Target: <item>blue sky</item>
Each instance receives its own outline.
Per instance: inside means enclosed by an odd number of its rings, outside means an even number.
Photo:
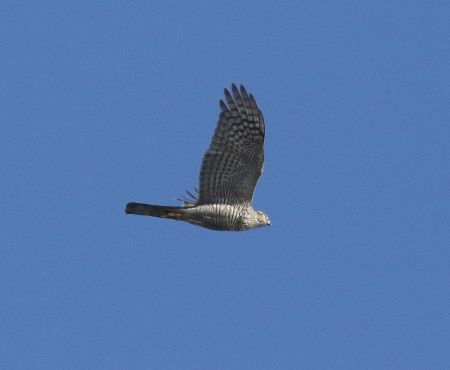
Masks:
[[[0,368],[9,369],[450,369],[450,47],[449,4],[443,1],[224,2],[199,2],[126,0],[85,2],[3,1],[0,7],[1,76],[0,103],[2,134],[0,138],[1,191],[0,308]],[[254,94],[266,119],[266,166],[256,192],[255,206],[270,215],[273,227],[241,233],[219,233],[172,221],[124,215],[124,205],[128,200],[172,205],[184,190],[196,187],[200,162],[215,127],[223,88],[241,82]]]

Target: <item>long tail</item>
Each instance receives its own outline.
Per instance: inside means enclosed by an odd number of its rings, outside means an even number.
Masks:
[[[182,220],[186,219],[185,208],[181,207],[165,206],[153,205],[137,203],[127,203],[125,211],[128,214],[143,215],[164,218],[169,218],[177,220]]]

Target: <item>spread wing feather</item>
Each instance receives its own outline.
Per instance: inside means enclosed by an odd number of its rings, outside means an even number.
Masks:
[[[226,89],[224,90],[226,103],[221,99],[219,103],[221,110],[218,123],[209,147],[204,156],[201,167],[198,204],[212,203],[217,204],[251,204],[256,184],[262,173],[264,160],[264,153],[263,149],[265,130],[263,115],[257,106],[256,102],[252,95],[247,94],[244,86],[240,85],[240,91],[233,83],[232,88],[232,94]]]

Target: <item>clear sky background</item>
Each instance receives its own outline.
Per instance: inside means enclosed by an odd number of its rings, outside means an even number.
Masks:
[[[2,1],[0,7],[1,78],[0,193],[0,368],[9,369],[450,369],[450,5],[445,1],[331,1],[327,2],[223,1],[202,2],[125,0],[121,1]],[[255,206],[271,216],[272,227],[241,233],[214,232],[174,221],[124,215],[124,205],[129,201],[177,205],[178,195],[197,186],[200,163],[216,124],[223,88],[241,82],[254,94],[266,118],[266,166],[256,192]]]

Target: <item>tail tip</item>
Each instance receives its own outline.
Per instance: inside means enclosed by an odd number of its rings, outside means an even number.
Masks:
[[[132,214],[136,204],[134,203],[127,203],[125,209],[125,213],[128,214]]]

